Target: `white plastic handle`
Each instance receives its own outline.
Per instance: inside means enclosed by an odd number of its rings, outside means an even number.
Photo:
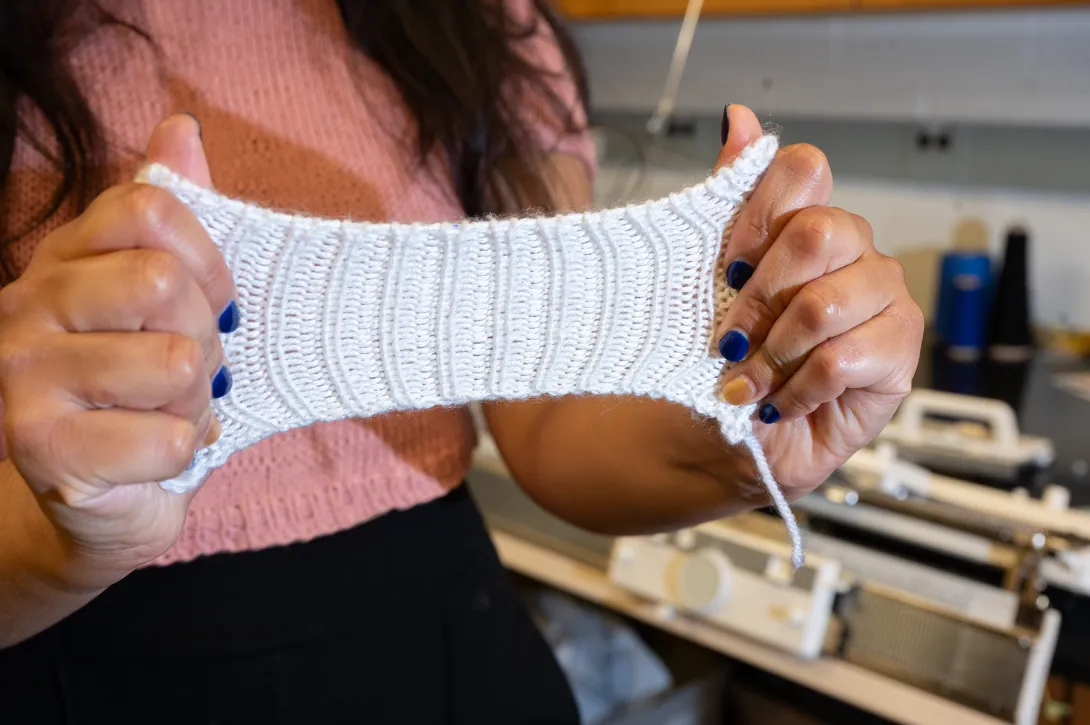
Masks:
[[[990,437],[995,446],[1007,448],[1017,447],[1020,439],[1018,425],[1013,409],[1003,401],[924,389],[913,391],[901,404],[897,417],[903,433],[910,435],[921,435],[924,419],[929,416],[941,415],[958,419],[985,423],[990,428]]]
[[[893,445],[887,442],[877,443],[873,449],[863,448],[858,451],[842,464],[841,469],[850,472],[866,473],[878,477],[881,490],[892,496],[902,492],[919,496],[928,496],[931,473],[921,466],[899,458]]]

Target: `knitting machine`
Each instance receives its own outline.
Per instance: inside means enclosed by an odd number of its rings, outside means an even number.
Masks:
[[[935,452],[947,467],[998,475],[997,469],[1044,465],[1052,454],[1047,442],[1020,434],[1011,416],[994,404],[925,392],[912,395],[885,436],[846,462],[820,489],[793,504],[805,532],[806,563],[792,571],[789,544],[782,522],[770,512],[754,512],[668,534],[604,539],[570,527],[540,511],[509,487],[477,486],[474,491],[492,525],[604,569],[612,583],[661,608],[665,615],[709,625],[804,662],[844,662],[931,697],[960,705],[959,712],[976,714],[962,721],[1035,725],[1055,655],[1063,610],[1065,635],[1083,625],[1067,617],[1073,600],[1090,604],[1090,514],[1069,509],[1065,490],[1049,487],[1041,498],[934,473],[919,465]],[[1001,460],[982,451],[999,439],[1009,454]],[[480,456],[496,460],[487,442]]]
[[[923,389],[909,395],[899,408],[896,416],[879,435],[878,440],[894,444],[901,458],[921,463],[928,468],[997,481],[1016,481],[1021,472],[1045,470],[1056,458],[1050,439],[1021,433],[1013,409],[1004,401]]]
[[[789,552],[781,522],[770,514],[749,514],[665,536],[623,538],[615,543],[609,565],[609,578],[628,590],[800,658],[838,658],[986,714],[997,722],[1035,725],[1057,645],[1061,616],[1049,596],[1090,597],[1090,514],[1068,509],[1066,491],[1050,486],[1041,499],[936,474],[900,456],[893,440],[908,446],[916,462],[935,452],[945,464],[988,473],[1045,463],[1052,454],[1047,442],[1019,434],[1013,417],[998,403],[925,392],[909,400],[879,443],[856,454],[818,490],[793,505],[806,532],[807,565],[793,573],[787,565]],[[987,436],[970,429],[967,441],[956,442],[960,416],[990,423]],[[997,438],[1005,442],[1003,457],[988,455]],[[946,423],[926,423],[936,413]]]

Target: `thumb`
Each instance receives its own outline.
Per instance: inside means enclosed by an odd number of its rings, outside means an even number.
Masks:
[[[754,113],[747,107],[737,104],[729,104],[724,109],[722,128],[722,137],[723,145],[718,156],[716,164],[716,170],[733,162],[742,151],[763,135],[760,123]]]
[[[177,113],[166,118],[155,127],[148,142],[146,157],[148,163],[160,163],[196,184],[210,188],[212,185],[210,173],[202,141],[200,124],[196,117],[187,113]]]

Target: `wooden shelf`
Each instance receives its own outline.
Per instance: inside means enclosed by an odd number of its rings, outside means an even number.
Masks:
[[[1027,9],[1065,6],[1088,5],[1084,0],[852,0],[858,10],[863,12],[882,11],[904,12],[946,10],[977,10],[1007,8],[1020,8]]]
[[[1003,8],[1034,8],[1063,6],[1090,5],[1086,0],[705,0],[702,13],[706,16],[787,15],[865,12],[898,12]],[[557,0],[557,7],[564,16],[573,19],[604,19],[678,17],[684,14],[687,4],[686,0]]]
[[[687,6],[686,0],[557,0],[557,6],[564,16],[575,19],[613,19],[629,17],[649,18],[682,16]],[[830,13],[850,11],[855,0],[705,0],[702,11],[703,16]]]

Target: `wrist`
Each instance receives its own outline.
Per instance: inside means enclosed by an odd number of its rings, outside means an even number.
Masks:
[[[17,578],[31,582],[37,587],[64,594],[93,596],[129,573],[122,567],[105,567],[98,561],[82,552],[72,539],[49,519],[30,490],[10,461],[0,462],[0,539],[0,579]]]

